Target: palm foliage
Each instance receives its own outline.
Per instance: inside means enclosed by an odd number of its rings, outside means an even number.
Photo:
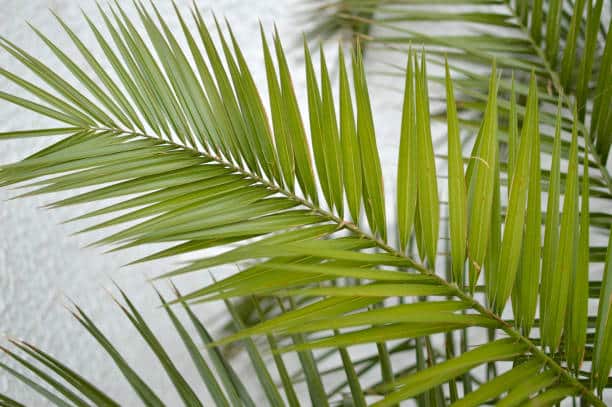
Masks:
[[[174,270],[159,272],[159,278],[174,278],[226,264],[240,264],[239,272],[204,287],[197,287],[164,305],[213,399],[220,405],[252,405],[252,400],[215,347],[243,339],[269,405],[298,404],[292,376],[280,355],[296,351],[313,405],[325,405],[347,390],[354,405],[392,406],[414,397],[421,405],[479,405],[483,403],[548,405],[573,396],[599,406],[612,363],[610,305],[612,249],[590,245],[591,234],[609,235],[610,214],[590,211],[591,198],[608,198],[611,190],[602,155],[609,106],[595,103],[587,117],[604,117],[594,130],[586,131],[583,112],[559,89],[559,98],[542,91],[543,70],[499,54],[493,59],[487,85],[471,103],[464,98],[466,78],[452,79],[449,63],[444,78],[448,119],[448,219],[441,216],[439,179],[431,132],[426,53],[408,50],[395,199],[396,224],[390,225],[364,64],[360,48],[351,51],[352,77],[340,47],[337,98],[322,50],[317,73],[309,47],[304,46],[309,114],[301,113],[279,33],[270,44],[262,28],[269,103],[265,104],[230,27],[214,21],[220,38],[217,46],[197,7],[191,11],[197,29],[191,30],[176,9],[188,50],[184,49],[156,8],[134,4],[141,21],[132,21],[118,5],[100,11],[106,32],[86,16],[112,75],[58,16],[58,20],[92,70],[90,75],[40,31],[35,31],[74,76],[70,81],[7,39],[0,39],[0,46],[37,76],[41,84],[32,83],[2,68],[0,73],[33,95],[27,99],[0,91],[0,98],[61,122],[60,127],[6,132],[0,138],[63,136],[62,140],[22,160],[2,167],[0,183],[30,187],[26,195],[70,190],[70,196],[49,205],[55,208],[111,199],[115,202],[73,220],[106,217],[83,232],[130,224],[94,243],[120,249],[160,242],[169,247],[137,261],[148,261],[198,251],[200,257]],[[32,346],[16,341],[16,347],[53,371],[58,381],[9,349],[9,354],[59,393],[51,392],[8,366],[8,370],[57,405],[117,403],[55,359]],[[159,359],[186,406],[202,403],[125,295],[125,313]],[[159,398],[78,307],[74,314],[106,351],[145,404],[160,404]],[[238,332],[213,343],[189,305],[225,300]],[[246,327],[230,300],[247,296],[278,298],[269,314],[254,301],[263,322]],[[483,112],[470,155],[463,157],[458,106],[477,106]],[[212,373],[198,346],[172,310],[173,303],[182,303],[211,355],[216,374]],[[285,398],[274,384],[253,336],[268,340]],[[507,82],[498,67],[516,69],[517,79],[532,70],[529,86]],[[488,333],[490,342],[467,348],[467,331]],[[333,390],[319,376],[340,371],[347,377]],[[450,256],[440,256],[440,230],[448,231]],[[360,360],[350,348],[363,343],[372,355]],[[339,356],[337,367],[323,371],[321,362],[331,355]],[[598,79],[605,83],[606,55],[598,59]],[[543,153],[550,153],[551,171],[540,171]],[[502,160],[499,139],[508,143],[508,160]],[[380,380],[368,380],[366,372],[378,367]],[[589,312],[588,299],[599,300],[597,313]],[[200,251],[215,247],[229,248],[218,255]],[[446,351],[437,349],[439,334],[444,334]],[[542,211],[542,191],[547,191],[547,210]],[[590,271],[604,266],[601,279]],[[502,198],[502,184],[507,183],[507,200]],[[602,99],[612,92],[602,84]],[[602,172],[592,176],[591,166]]]
[[[562,126],[571,132],[572,111],[575,106],[580,120],[579,133],[589,133],[591,166],[600,172],[601,184],[608,194],[612,191],[609,171],[605,168],[610,148],[609,114],[612,102],[607,79],[612,75],[612,52],[609,9],[611,4],[602,0],[567,2],[562,1],[450,0],[439,1],[424,7],[426,3],[418,0],[344,0],[336,1],[315,0],[307,2],[306,16],[315,23],[310,36],[327,38],[342,30],[346,30],[364,46],[376,51],[405,53],[410,43],[428,48],[429,60],[436,65],[443,65],[441,57],[448,56],[458,92],[456,103],[462,110],[483,112],[485,108],[487,84],[493,59],[505,71],[499,85],[506,98],[498,104],[505,117],[510,114],[510,92],[516,77],[517,108],[516,113],[520,121],[524,118],[530,74],[535,73],[541,103],[549,108],[540,115],[541,123],[552,126],[555,121],[553,107],[560,95],[564,109]],[[554,141],[549,129],[542,133],[543,151],[550,153]],[[478,129],[478,122],[468,116],[459,121],[465,129]],[[510,123],[506,122],[500,133],[502,141],[509,142]],[[396,75],[401,66],[387,65],[384,74]],[[435,83],[444,83],[444,78],[433,74],[429,79]]]
[[[5,364],[0,364],[2,368],[53,404],[65,406],[73,405],[86,406],[90,403],[97,405],[116,406],[121,404],[104,393],[93,384],[45,352],[26,342],[11,338],[11,343],[20,351],[51,371],[51,375],[12,351],[2,348],[7,355],[35,375],[39,381],[51,387],[56,393],[49,390]],[[196,337],[192,336],[171,308],[165,308],[168,315],[187,350],[196,369],[212,400],[217,406],[244,405],[255,406],[253,398],[228,361],[217,348],[208,348],[210,364],[203,358],[202,347],[213,342],[212,337],[187,304],[183,304],[183,308],[195,330]],[[118,299],[114,300],[157,358],[162,368],[185,404],[191,406],[203,406],[202,396],[198,396],[181,371],[176,365],[125,293],[120,291],[124,305]],[[74,317],[89,333],[112,359],[116,366],[143,404],[154,406],[161,406],[165,405],[160,396],[128,363],[119,351],[108,339],[82,309],[75,305],[71,311]],[[263,386],[269,390],[278,403],[282,402],[260,354],[254,351],[251,358]],[[7,399],[3,405],[15,406],[21,404]],[[162,304],[166,304],[164,298],[158,294]],[[249,341],[246,346],[253,347],[253,342]],[[233,310],[232,305],[228,303],[228,309]],[[279,368],[284,366],[281,360]],[[64,380],[68,385],[61,384]]]

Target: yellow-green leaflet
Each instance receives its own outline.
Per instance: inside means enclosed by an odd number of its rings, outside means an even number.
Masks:
[[[305,65],[308,94],[308,106],[311,136],[315,165],[319,178],[319,180],[323,194],[327,202],[331,202],[330,187],[328,179],[325,150],[324,133],[322,126],[322,102],[310,51],[305,41],[304,46]]]
[[[583,175],[581,187],[580,229],[578,239],[576,263],[571,277],[569,307],[566,340],[566,350],[569,367],[578,372],[584,356],[587,331],[589,288],[589,242],[590,230],[589,197],[588,148],[584,151],[583,166]],[[588,135],[586,135],[586,145],[589,145]]]
[[[560,79],[562,84],[567,88],[570,82],[573,71],[576,65],[576,51],[580,28],[583,19],[582,17],[584,10],[585,0],[577,0],[574,4],[571,16],[569,31],[567,35],[565,48],[564,49],[561,65],[561,72]]]
[[[560,20],[563,0],[551,0],[548,7],[546,21],[546,55],[548,60],[551,61],[551,65],[554,69],[556,65],[558,56],[558,49],[560,41],[559,37],[560,27]]]
[[[353,66],[354,82],[357,111],[357,135],[361,158],[363,181],[363,201],[370,226],[374,232],[379,234],[384,241],[386,237],[386,219],[382,173],[377,145],[369,96],[361,51],[358,46],[353,54]]]
[[[361,158],[358,146],[358,141],[350,89],[346,67],[344,53],[340,45],[339,47],[339,88],[340,110],[340,133],[342,153],[344,186],[346,191],[346,195],[352,220],[355,224],[359,224],[362,194],[362,181]]]
[[[490,305],[495,295],[495,290],[497,286],[499,277],[499,260],[502,242],[502,231],[501,196],[500,185],[501,187],[499,156],[496,159],[494,169],[494,189],[492,206],[491,211],[491,225],[489,237],[489,241],[485,258],[485,280],[487,300]]]
[[[555,269],[555,260],[557,255],[557,251],[559,236],[559,208],[560,186],[561,132],[561,115],[562,101],[559,97],[557,112],[557,121],[551,161],[547,207],[546,212],[544,244],[542,254],[542,274],[540,294],[540,314],[546,315],[546,307],[548,299],[553,295],[551,290]]]
[[[280,168],[283,175],[282,179],[290,191],[294,192],[295,165],[291,140],[287,133],[287,126],[285,117],[281,91],[270,50],[262,26],[261,35],[266,71],[270,106],[275,144],[278,156]]]
[[[501,249],[499,257],[498,274],[493,301],[495,311],[501,313],[511,293],[520,262],[520,255],[523,243],[523,235],[527,202],[527,195],[530,177],[530,161],[532,146],[537,135],[538,119],[536,77],[532,75],[525,119],[523,124],[517,158],[517,166],[514,170],[510,187],[510,194]]]
[[[413,68],[413,54],[411,49],[408,54],[408,60],[406,70],[404,97],[401,130],[398,163],[397,186],[397,213],[400,248],[404,251],[408,245],[412,231],[415,215],[417,200],[417,171],[418,165],[417,140],[415,114],[414,83]]]
[[[297,179],[305,195],[309,196],[315,203],[318,203],[318,195],[316,189],[312,167],[311,159],[303,123],[285,54],[279,38],[278,32],[276,32],[274,40],[279,68],[280,76],[280,83],[287,122],[287,130],[292,140],[291,145],[293,150],[295,162]]]
[[[532,7],[533,13],[531,17],[531,36],[536,44],[540,44],[542,37],[542,32],[543,8],[543,0],[534,0]]]
[[[612,89],[609,85],[609,79],[612,75],[612,21],[610,19],[603,56],[601,58],[600,72],[595,89],[594,94],[598,96],[594,101],[591,123],[591,130],[592,140],[595,140],[595,150],[603,160],[607,160],[612,142],[612,121],[608,120],[612,110]]]
[[[516,98],[514,74],[513,72],[512,79],[510,102],[509,120],[508,143],[508,160],[507,169],[509,184],[510,186],[517,160],[516,153],[517,155],[518,137],[518,124],[517,113]],[[510,193],[510,188],[508,188],[508,196]]]
[[[529,175],[529,182],[525,232],[522,248],[521,259],[515,283],[513,302],[515,318],[524,335],[528,336],[534,320],[537,306],[540,277],[541,247],[542,234],[541,229],[542,218],[541,211],[541,177],[539,117],[538,100],[536,95],[533,107],[528,104],[528,109],[532,107],[535,111],[535,126],[529,126],[532,134]]]
[[[578,208],[578,131],[577,127],[578,123],[576,109],[574,109],[574,124],[572,134],[572,143],[569,157],[568,172],[565,185],[565,191],[559,241],[556,257],[554,271],[550,284],[549,296],[545,299],[547,316],[543,321],[542,328],[542,341],[544,345],[553,350],[558,350],[565,323],[569,294],[569,285],[577,259],[576,254],[578,245],[576,237],[579,235]]]
[[[602,0],[589,0],[587,4],[587,12],[585,43],[585,50],[581,58],[578,74],[578,82],[576,94],[576,103],[578,107],[578,115],[581,121],[584,121],[587,110],[587,94],[589,91],[589,84],[593,76],[592,72],[596,49],[599,44],[598,37],[599,26],[601,19],[602,10],[604,1]],[[597,103],[598,96],[597,94],[593,103]],[[600,77],[606,73],[600,71]],[[595,6],[592,5],[595,1]]]
[[[491,215],[495,181],[495,162],[497,158],[498,150],[497,132],[498,128],[497,113],[497,73],[494,62],[491,72],[488,101],[480,136],[477,142],[478,148],[474,157],[470,157],[473,165],[473,172],[470,180],[468,192],[468,252],[470,287],[474,288],[483,265],[490,233],[490,222],[482,220],[490,219]]]
[[[423,234],[422,230],[421,221],[420,210],[418,200],[417,201],[414,225],[415,235],[415,240],[418,254],[421,259],[426,259],[425,245],[423,241]]]
[[[419,161],[421,165],[417,181],[417,192],[421,232],[422,236],[421,240],[424,245],[424,251],[429,263],[433,268],[436,259],[439,227],[439,202],[435,160],[431,131],[429,105],[428,86],[426,70],[426,56],[424,51],[421,56],[421,65],[419,70],[418,62],[415,57],[415,72],[416,84],[415,88],[416,106],[417,149]]]
[[[459,127],[452,83],[447,60],[445,61],[446,81],[447,111],[448,131],[448,168],[449,176],[448,180],[449,196],[449,226],[452,273],[454,279],[461,287],[463,284],[467,234],[467,199],[466,184],[459,131]]]
[[[329,186],[331,197],[328,201],[330,207],[335,207],[339,217],[342,218],[344,214],[343,181],[343,176],[342,161],[340,157],[342,153],[339,136],[330,78],[325,57],[321,46],[320,51],[321,77],[322,98],[321,123],[323,137],[323,151],[325,158],[326,173],[328,178],[327,182]]]

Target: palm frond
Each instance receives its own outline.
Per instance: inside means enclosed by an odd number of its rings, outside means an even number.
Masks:
[[[540,175],[540,122],[549,115],[539,105],[538,69],[528,90],[511,87],[511,101],[528,96],[524,109],[511,102],[512,133],[507,139],[512,149],[508,204],[502,209],[500,130],[505,82],[496,67],[520,65],[501,55],[492,66],[482,104],[484,115],[468,161],[462,161],[454,86],[449,69],[444,80],[449,97],[450,220],[451,273],[439,265],[440,195],[430,122],[426,53],[409,53],[402,125],[396,206],[398,225],[389,225],[374,123],[361,51],[357,47],[352,54],[352,83],[340,49],[339,98],[334,100],[329,72],[322,62],[318,82],[309,49],[305,47],[310,135],[303,120],[279,34],[273,34],[274,55],[263,40],[271,121],[245,58],[232,33],[215,21],[221,44],[218,48],[197,8],[192,11],[197,29],[190,31],[177,10],[190,51],[183,49],[156,9],[135,4],[145,35],[118,5],[100,11],[113,45],[93,22],[89,23],[120,84],[113,81],[72,35],[95,75],[90,77],[48,40],[48,44],[75,77],[70,81],[4,38],[0,46],[35,73],[49,91],[7,72],[5,76],[32,93],[32,100],[1,92],[1,98],[62,122],[66,127],[1,133],[0,139],[64,134],[60,141],[16,163],[1,167],[0,184],[30,187],[24,195],[71,190],[71,195],[50,205],[56,207],[120,197],[120,201],[74,219],[113,216],[83,231],[133,223],[94,243],[118,250],[151,243],[171,245],[139,261],[147,261],[217,247],[229,250],[201,256],[176,269],[160,273],[160,278],[175,278],[225,264],[244,265],[237,273],[181,295],[165,307],[210,393],[224,404],[239,399],[250,405],[244,389],[215,349],[210,354],[221,380],[217,382],[170,306],[225,300],[239,332],[215,343],[188,309],[203,342],[213,346],[243,339],[269,404],[284,403],[252,336],[263,335],[277,352],[298,352],[313,404],[326,404],[331,391],[319,377],[318,349],[331,348],[339,355],[354,402],[372,401],[383,407],[414,397],[445,403],[446,394],[457,393],[456,381],[463,381],[463,396],[474,405],[494,398],[502,403],[550,403],[572,395],[598,406],[610,372],[609,270],[610,250],[589,246],[590,229],[609,234],[609,214],[590,213],[589,198],[594,191],[588,169],[601,166],[575,107],[573,118],[551,116],[558,130],[551,138],[552,169],[548,177]],[[122,309],[151,348],[187,406],[201,402],[126,295]],[[244,326],[231,302],[232,297],[269,296],[281,298],[280,312],[251,327]],[[53,370],[71,385],[85,389],[84,398],[112,403],[90,383],[37,349],[17,342],[16,346]],[[489,332],[490,342],[448,357],[433,346],[431,335],[467,335],[467,330]],[[77,316],[113,358],[142,399],[157,399],[81,312]],[[381,373],[378,382],[367,382],[360,361],[349,350],[358,343],[370,347]],[[510,389],[500,377],[516,380],[515,371],[531,372],[535,379]],[[281,359],[275,358],[289,400],[293,400],[289,374]],[[541,178],[549,180],[549,208],[541,213]],[[475,372],[482,366],[499,366],[502,376],[481,378]],[[589,280],[589,266],[606,262],[605,278]],[[409,350],[416,360],[415,368],[392,356]],[[599,313],[589,313],[586,296],[599,299]],[[545,223],[544,262],[539,261],[542,219]],[[561,177],[561,156],[568,158],[567,170]],[[67,387],[65,397],[82,397]],[[481,15],[461,15],[468,20],[481,20]],[[570,123],[571,140],[562,142]],[[535,312],[539,301],[546,312]]]

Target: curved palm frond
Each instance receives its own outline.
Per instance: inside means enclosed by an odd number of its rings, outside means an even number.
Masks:
[[[329,393],[319,377],[318,348],[337,350],[353,402],[389,406],[410,398],[477,405],[492,399],[510,405],[522,403],[548,404],[573,395],[593,405],[604,405],[600,397],[609,380],[612,327],[609,314],[611,249],[590,246],[591,228],[609,235],[609,215],[590,214],[589,197],[602,192],[588,171],[595,155],[590,142],[579,145],[579,111],[575,109],[567,142],[563,108],[555,115],[551,173],[541,175],[540,96],[536,72],[532,78],[520,127],[517,103],[511,103],[508,139],[513,159],[508,162],[509,200],[502,214],[499,140],[500,78],[494,64],[490,75],[483,118],[469,161],[464,165],[450,68],[445,78],[449,118],[449,278],[439,263],[440,196],[431,132],[426,57],[409,52],[406,74],[396,199],[397,225],[389,226],[380,161],[362,57],[359,48],[352,54],[352,82],[340,49],[339,98],[334,98],[323,53],[318,76],[306,46],[309,134],[300,112],[280,37],[275,33],[272,50],[262,33],[271,121],[244,57],[228,25],[229,35],[217,24],[221,47],[217,47],[198,9],[192,10],[197,29],[191,32],[177,9],[189,51],[183,49],[157,10],[136,5],[146,37],[118,5],[101,14],[114,46],[93,22],[87,19],[119,83],[115,82],[70,28],[59,20],[96,75],[90,77],[61,50],[37,31],[77,80],[75,85],[8,40],[0,38],[0,45],[39,77],[44,88],[2,69],[0,73],[33,94],[31,99],[0,92],[1,98],[62,122],[64,127],[1,133],[0,138],[65,135],[60,141],[19,162],[1,167],[0,180],[4,186],[19,184],[35,188],[24,195],[96,187],[51,204],[64,206],[121,197],[120,201],[75,218],[113,217],[84,230],[135,223],[95,243],[115,245],[114,250],[155,242],[173,245],[138,262],[234,244],[238,247],[194,260],[159,277],[171,278],[235,262],[246,266],[234,275],[184,294],[175,301],[187,304],[254,295],[280,297],[281,314],[252,327],[245,327],[217,344],[264,334],[277,352],[298,352],[313,405],[327,405]],[[439,352],[429,336],[444,333],[449,339],[468,330],[489,332],[492,341],[469,350]],[[345,349],[356,344],[370,345],[376,355],[362,362]],[[152,348],[157,343],[131,306],[129,314]],[[270,404],[283,404],[276,388],[260,377]],[[274,357],[289,401],[291,380],[279,357]],[[381,383],[365,383],[363,373],[374,364],[380,368]],[[475,372],[482,366],[504,369],[501,375],[488,375],[484,384]],[[548,180],[548,208],[541,213],[541,177]],[[590,265],[606,263],[603,279],[589,279]],[[176,378],[180,394],[187,405],[195,396]],[[414,354],[414,368],[394,356],[406,351]],[[600,299],[598,314],[588,312],[588,298]],[[511,386],[527,373],[534,378],[527,383]],[[259,366],[255,343],[246,348]],[[560,173],[562,155],[568,159],[566,172]],[[539,246],[544,221],[544,248]],[[463,384],[460,402],[457,380]]]

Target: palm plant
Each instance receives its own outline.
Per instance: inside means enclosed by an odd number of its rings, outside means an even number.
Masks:
[[[138,262],[232,246],[221,254],[206,253],[175,270],[160,272],[159,279],[173,279],[228,263],[243,266],[236,274],[162,302],[215,404],[255,406],[254,399],[219,349],[230,342],[243,341],[269,405],[300,405],[295,383],[305,380],[312,405],[322,406],[341,401],[353,405],[393,406],[412,398],[420,405],[551,405],[572,397],[587,405],[602,405],[612,363],[612,239],[606,248],[591,243],[598,234],[609,240],[611,184],[605,165],[610,143],[612,44],[608,31],[600,28],[602,2],[589,3],[586,23],[581,33],[583,1],[568,26],[560,10],[546,15],[547,27],[557,25],[557,52],[572,53],[560,65],[571,71],[558,75],[550,63],[527,54],[541,42],[509,44],[487,36],[457,40],[411,34],[412,43],[458,48],[461,52],[446,51],[456,68],[443,61],[445,76],[437,79],[444,84],[448,133],[448,182],[438,173],[431,132],[427,64],[441,62],[435,49],[407,52],[394,210],[398,221],[390,225],[361,46],[352,49],[352,78],[341,46],[338,56],[338,91],[335,97],[327,60],[321,50],[318,76],[309,47],[304,47],[308,101],[308,127],[303,121],[279,34],[275,33],[271,47],[262,28],[269,114],[229,24],[226,30],[215,20],[221,45],[216,45],[197,7],[191,11],[197,29],[191,30],[176,8],[188,49],[184,49],[155,6],[135,5],[144,34],[118,5],[100,11],[107,33],[85,16],[113,72],[111,76],[63,20],[56,17],[91,69],[90,75],[40,31],[36,32],[74,76],[73,84],[8,39],[0,38],[0,46],[40,78],[41,86],[0,68],[1,75],[33,94],[27,99],[0,91],[0,98],[61,122],[61,127],[2,132],[0,139],[63,136],[62,140],[18,162],[1,167],[1,185],[23,185],[31,188],[25,195],[72,190],[72,195],[49,206],[58,207],[114,199],[113,203],[73,219],[108,217],[84,232],[133,223],[95,243],[118,250],[157,242],[170,246]],[[118,405],[117,401],[52,356],[30,344],[15,340],[7,354],[40,380],[34,380],[5,363],[0,366],[56,405]],[[202,405],[202,400],[124,293],[121,308],[152,350],[186,405]],[[145,405],[164,405],[161,399],[82,310],[74,305],[72,313],[107,353]],[[224,300],[237,331],[215,341],[196,316],[194,304]],[[534,32],[541,32],[542,1],[514,16],[454,15],[469,22],[489,21],[514,29],[526,27],[525,14]],[[246,297],[261,321],[247,326],[232,301]],[[296,352],[301,367],[297,376],[291,374],[283,355]],[[198,335],[193,337],[174,310],[181,304]],[[459,68],[461,59],[490,68],[483,74]],[[478,129],[472,143],[460,140],[461,126]],[[333,388],[322,378],[342,371],[345,377]],[[264,362],[261,348],[272,350],[276,373]],[[471,332],[489,336],[487,343],[467,343]],[[351,16],[378,24],[375,12]],[[480,111],[482,117],[466,119],[465,109]],[[20,403],[0,395],[0,404],[14,406]],[[448,203],[440,202],[440,187],[448,189]],[[582,57],[579,72],[573,68],[577,53]],[[449,253],[440,253],[440,240],[447,243]],[[360,344],[371,354],[352,352]],[[257,299],[272,298],[267,309]],[[376,368],[380,371],[373,379],[366,374]],[[323,368],[332,357],[337,365]],[[541,170],[545,158],[551,170]]]

